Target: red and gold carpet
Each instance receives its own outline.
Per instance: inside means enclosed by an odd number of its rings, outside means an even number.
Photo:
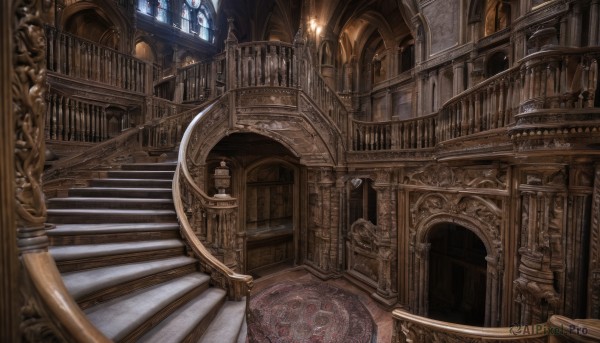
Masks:
[[[291,282],[287,281],[270,286],[252,297],[250,304],[251,313],[248,324],[248,342],[255,343],[364,343],[376,342],[376,327],[370,313],[358,299],[358,297],[338,288],[322,282]]]

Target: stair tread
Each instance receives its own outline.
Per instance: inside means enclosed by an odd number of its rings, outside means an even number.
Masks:
[[[113,233],[132,232],[139,231],[143,232],[152,231],[175,230],[179,230],[180,227],[178,223],[174,222],[175,223],[133,223],[129,224],[125,223],[97,224],[59,224],[53,229],[47,231],[49,236],[64,235],[71,235],[75,234],[79,235],[92,234]]]
[[[99,290],[111,287],[126,282],[164,271],[195,263],[197,261],[191,257],[181,256],[159,260],[155,260],[111,266],[80,271],[68,272],[62,274],[65,284],[70,293],[75,299],[79,299],[84,296]]]
[[[48,215],[61,214],[101,214],[122,215],[126,214],[137,215],[142,214],[165,215],[171,215],[177,213],[173,210],[163,210],[147,209],[143,210],[125,209],[86,209],[74,208],[72,209],[48,209],[47,211]]]
[[[87,309],[84,311],[92,323],[110,339],[117,341],[123,338],[158,312],[174,301],[181,297],[190,291],[209,281],[210,277],[201,273],[194,273],[157,285],[116,298],[109,301]]]
[[[204,334],[198,342],[201,343],[236,343],[245,320],[246,304],[245,298],[240,301],[226,301],[211,323]]]
[[[161,240],[133,242],[98,244],[84,245],[58,246],[53,246],[49,247],[49,251],[56,261],[61,261],[94,257],[122,254],[136,252],[157,250],[181,247],[185,246],[181,240],[173,239],[168,240]]]
[[[163,192],[168,191],[172,191],[172,188],[167,188],[145,187],[79,187],[77,188],[72,188],[69,190],[117,190],[130,191],[135,190],[152,191],[156,192],[160,191]]]
[[[147,343],[181,342],[205,317],[227,294],[224,290],[217,288],[210,288],[186,304],[172,314],[143,336],[139,341]]]
[[[133,203],[147,202],[156,203],[173,203],[173,199],[155,198],[132,198],[110,197],[65,197],[63,198],[53,198],[48,200],[48,202],[83,202],[106,201],[116,202]]]

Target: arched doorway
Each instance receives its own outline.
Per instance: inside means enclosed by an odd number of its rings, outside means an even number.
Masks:
[[[300,161],[287,147],[268,137],[253,133],[232,133],[218,142],[213,148],[207,158],[207,170],[212,171],[224,160],[230,169],[231,181],[230,194],[239,200],[239,227],[238,234],[244,237],[243,242],[239,247],[242,256],[241,271],[257,278],[293,265],[299,260],[298,237],[300,222],[299,212],[300,174]],[[215,193],[213,174],[208,173],[206,183],[207,194],[211,195]]]
[[[273,160],[268,160],[248,170],[247,169],[245,187],[245,221],[247,242],[246,247],[246,271],[259,277],[271,271],[293,265],[295,261],[294,226],[295,220],[294,216],[297,193],[295,168],[285,162]]]
[[[487,254],[485,245],[477,235],[465,227],[451,223],[444,223],[434,226],[429,233],[429,267],[428,314],[431,318],[455,323],[478,326],[484,326],[485,322],[487,264],[486,258]]]

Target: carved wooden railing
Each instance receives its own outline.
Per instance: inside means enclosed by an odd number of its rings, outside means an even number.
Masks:
[[[113,164],[126,161],[131,158],[131,153],[137,151],[169,150],[175,148],[180,141],[187,126],[198,112],[207,105],[203,104],[192,109],[167,117],[156,119],[142,125],[125,130],[121,135],[109,139],[66,159],[56,161],[44,174],[45,189],[55,180],[76,175],[78,171],[110,168]]]
[[[295,76],[293,72],[293,66],[294,50],[291,44],[280,42],[253,42],[251,43],[244,43],[237,45],[235,52],[235,60],[236,64],[235,77],[236,82],[235,88],[266,86],[281,87],[293,87],[295,80]]]
[[[546,324],[542,324],[527,326],[522,326],[490,328],[463,325],[440,321],[418,316],[399,309],[393,311],[393,321],[392,343],[421,343],[438,342],[442,343],[469,342],[495,342],[504,341],[529,343],[540,342],[538,343],[546,342],[548,331]]]
[[[178,164],[173,184],[173,197],[177,214],[180,222],[182,233],[195,255],[201,262],[202,269],[211,275],[212,282],[227,291],[229,298],[238,301],[245,297],[249,301],[249,293],[252,286],[252,277],[236,273],[215,257],[200,240],[199,235],[214,249],[231,250],[236,239],[237,213],[238,204],[237,199],[229,197],[223,198],[212,197],[205,193],[197,184],[192,175],[191,171],[193,163],[190,146],[194,143],[196,130],[202,125],[202,121],[205,116],[215,109],[214,102],[195,117],[184,133],[179,152]]]
[[[183,102],[192,102],[203,101],[207,99],[211,96],[211,89],[213,74],[213,63],[210,61],[201,61],[178,69],[178,78],[183,83],[182,94],[182,98]]]
[[[598,130],[596,111],[591,109],[598,100],[594,98],[598,80],[598,59],[600,55],[600,48],[571,48],[558,51],[545,51],[532,54],[526,57],[513,67],[467,90],[446,102],[438,113],[423,117],[406,120],[374,123],[352,120],[352,147],[353,151],[374,151],[431,148],[440,143],[455,139],[475,136],[479,133],[501,131],[501,133],[518,134],[518,130],[543,131],[544,125],[550,129],[565,129],[568,125],[568,131],[584,132]],[[588,123],[580,127],[571,127],[578,122]]]
[[[496,129],[504,129],[518,123],[517,119],[522,114],[536,111],[557,109],[566,110],[590,108],[594,107],[594,97],[597,84],[598,71],[597,60],[600,55],[600,48],[577,48],[556,50],[544,51],[532,54],[524,58],[515,66],[475,86],[446,102],[440,112],[436,134],[440,142]]]
[[[505,127],[514,122],[515,115],[519,112],[521,87],[520,67],[517,66],[485,81],[470,89],[447,102],[439,113],[436,130],[436,136],[440,142],[456,138],[463,137],[486,131]]]
[[[187,110],[194,106],[184,105],[165,99],[157,97],[152,97],[151,115],[151,119],[158,119],[172,116],[176,114],[181,113]]]
[[[123,90],[140,93],[145,93],[148,76],[147,69],[147,63],[129,55],[76,36],[60,31],[53,27],[46,26],[47,48],[47,54],[46,58],[48,71],[79,79],[97,82],[116,87]]]
[[[431,148],[435,147],[436,141],[435,133],[436,123],[436,114],[429,116],[400,121],[377,122],[377,123],[352,120],[352,151],[402,150],[405,149],[416,149]]]
[[[46,139],[61,141],[98,142],[106,140],[109,136],[108,120],[106,114],[105,107],[77,99],[73,99],[65,95],[48,93],[47,98],[47,110],[45,120],[45,127]]]
[[[314,101],[321,111],[324,114],[332,120],[343,135],[350,134],[348,131],[348,112],[343,101],[334,90],[329,87],[326,82],[320,74],[315,68],[308,68],[304,71],[308,74],[299,78],[301,83],[301,89]]]

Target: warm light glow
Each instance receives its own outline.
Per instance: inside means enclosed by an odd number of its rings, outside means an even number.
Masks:
[[[314,29],[315,31],[317,27],[316,18],[315,20],[314,18],[310,20],[310,29],[314,31]]]
[[[322,27],[321,29],[321,26],[317,26],[316,30],[316,34],[319,35],[321,31]]]

